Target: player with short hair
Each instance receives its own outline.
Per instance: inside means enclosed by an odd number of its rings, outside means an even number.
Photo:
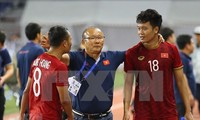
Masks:
[[[129,109],[132,92],[133,79],[135,76],[136,82],[136,86],[134,103],[135,113],[134,120],[178,120],[177,114],[173,86],[173,74],[175,75],[176,81],[186,109],[185,116],[187,120],[193,120],[190,107],[187,88],[185,90],[186,82],[182,80],[183,78],[183,67],[177,48],[173,45],[166,42],[159,42],[158,35],[162,21],[162,17],[156,10],[148,9],[138,14],[136,21],[137,23],[138,34],[140,38],[140,42],[136,45],[129,49],[126,53],[125,64],[124,69],[126,73],[125,83],[124,88],[124,115],[123,120],[129,120]]]
[[[19,108],[21,105],[21,101],[22,95],[27,83],[28,77],[30,70],[31,65],[34,60],[40,55],[45,52],[44,51],[44,50],[39,44],[40,41],[42,36],[41,30],[41,26],[37,23],[34,23],[32,22],[28,24],[27,25],[25,29],[25,33],[28,40],[28,41],[17,53],[17,68],[16,73],[19,89],[20,87],[19,95],[20,93],[20,99]],[[27,116],[28,118],[28,114],[27,112]]]
[[[49,31],[48,36],[50,43],[50,49],[45,53],[36,58],[32,64],[26,88],[24,91],[23,95],[21,108],[20,115],[20,119],[23,119],[26,106],[29,102],[29,111],[30,119],[39,120],[61,120],[62,118],[62,107],[68,116],[68,120],[73,120],[73,115],[72,111],[71,100],[67,91],[68,89],[68,69],[66,65],[60,61],[61,58],[64,53],[68,53],[70,51],[71,47],[71,36],[68,30],[65,28],[61,26],[53,26],[55,27],[51,27]]]
[[[11,58],[7,49],[7,47],[6,49],[4,45],[6,38],[6,36],[4,32],[0,30],[0,120],[3,120],[4,110],[5,110],[5,106],[6,98],[5,100],[4,90],[3,86],[6,81],[7,80],[12,76],[14,72],[14,68],[12,63]]]

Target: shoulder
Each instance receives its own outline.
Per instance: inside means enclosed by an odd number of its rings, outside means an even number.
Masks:
[[[66,65],[62,62],[58,60],[57,62],[57,66],[56,70],[67,71],[68,69],[67,65]]]
[[[64,63],[54,56],[50,55],[46,53],[44,53],[40,55],[36,58],[39,59],[44,60],[48,62],[49,63],[51,63],[53,67],[57,70],[67,70],[67,65],[64,64]]]
[[[77,58],[81,59],[79,58],[84,58],[84,51],[70,51],[69,54],[70,60],[73,59],[79,59]]]
[[[107,52],[103,52],[100,54],[108,55],[112,55],[121,54],[125,54],[125,51],[105,51]]]
[[[7,48],[2,48],[0,52],[2,54],[8,53],[8,52]]]
[[[40,44],[35,44],[33,47],[38,50],[43,51],[44,51],[44,48],[39,45]]]
[[[177,49],[176,45],[174,44],[173,44],[166,42],[162,42],[161,44],[165,47],[167,47],[171,49]]]
[[[2,48],[0,52],[0,55],[4,57],[5,58],[11,57],[10,56],[8,50],[6,48]]]
[[[143,46],[141,42],[139,42],[139,43],[130,48],[126,51],[126,54],[134,53],[140,49],[142,46],[143,48]]]
[[[125,57],[125,52],[127,51],[105,51],[107,52],[103,52],[102,51],[101,56],[108,58],[119,59],[121,59]]]
[[[71,51],[70,50],[69,55],[79,55],[85,53],[82,51]]]

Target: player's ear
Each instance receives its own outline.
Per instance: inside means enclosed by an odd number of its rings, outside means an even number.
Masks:
[[[157,25],[154,29],[154,33],[159,33],[159,27]]]
[[[37,39],[41,39],[42,37],[42,33],[37,33],[36,38]]]
[[[88,39],[82,39],[81,44],[84,45],[86,44],[87,40]]]
[[[64,40],[63,42],[63,46],[66,47],[68,46],[67,40]]]

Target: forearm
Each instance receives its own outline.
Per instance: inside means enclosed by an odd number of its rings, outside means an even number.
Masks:
[[[73,120],[72,106],[70,98],[68,98],[68,100],[61,103],[63,107],[63,108],[66,113],[68,117],[68,120]],[[69,97],[69,96],[68,95],[68,97]]]
[[[12,77],[13,73],[14,73],[14,69],[12,64],[10,64],[9,67],[10,68],[6,70],[6,72],[1,78],[2,81],[0,82],[5,83],[6,81],[7,80],[11,77]]]
[[[18,87],[21,88],[21,83],[20,76],[18,68],[16,71],[16,76]]]
[[[23,117],[26,110],[29,98],[28,93],[29,92],[24,91],[22,98],[21,106],[20,113],[21,117],[22,115]]]
[[[57,86],[58,94],[59,92],[60,101],[64,110],[66,113],[68,117],[68,120],[73,120],[73,116],[72,109],[71,99],[68,93],[68,86]]]
[[[128,112],[129,111],[130,103],[132,95],[132,87],[133,83],[132,76],[128,75],[126,75],[126,77],[124,85],[124,97],[123,101],[124,107],[124,113]]]

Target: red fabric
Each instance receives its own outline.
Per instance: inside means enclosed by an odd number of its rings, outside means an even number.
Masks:
[[[175,102],[173,86],[173,69],[182,67],[182,63],[177,49],[175,46],[170,44],[166,42],[164,42],[160,44],[160,45],[157,49],[149,50],[147,49],[140,43],[135,46],[131,48],[126,52],[126,56],[124,68],[125,71],[128,72],[133,71],[136,76],[136,90],[134,104],[136,115],[136,120],[145,120],[148,118],[152,118],[147,120],[155,120],[165,118],[165,120],[169,118],[177,117],[176,105]],[[164,53],[164,56],[162,56],[162,53]]]
[[[155,119],[151,118],[139,118],[133,117],[133,120],[178,120],[178,117],[174,117],[166,118],[159,118]]]
[[[110,64],[110,61],[108,60],[104,60],[103,63],[105,66]]]
[[[29,76],[32,78],[30,91],[29,96],[29,105],[30,113],[33,118],[42,117],[43,120],[46,119],[52,119],[57,120],[61,119],[62,112],[61,105],[58,92],[56,86],[67,86],[68,84],[68,77],[67,66],[55,57],[51,56],[46,53],[45,53],[40,56],[33,62]],[[38,58],[38,62],[36,62],[37,60]],[[37,95],[38,92],[38,97]]]

